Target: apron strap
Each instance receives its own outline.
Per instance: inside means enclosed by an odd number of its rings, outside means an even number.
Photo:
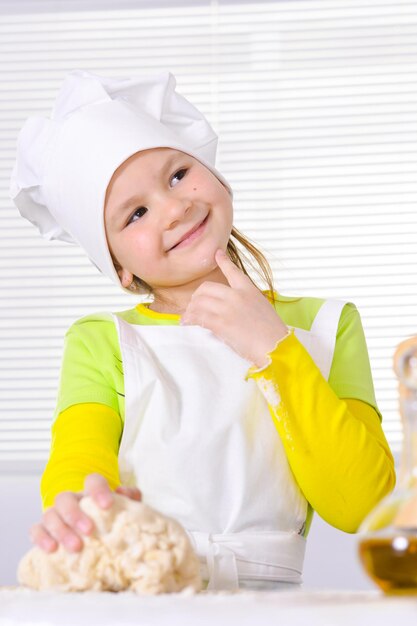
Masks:
[[[305,538],[295,532],[273,531],[263,532],[259,531],[223,534],[215,534],[193,531],[188,531],[193,546],[200,559],[202,567],[202,578],[208,581],[207,589],[216,590],[235,590],[239,588],[239,580],[263,580],[293,583],[300,583],[306,543]]]
[[[322,305],[313,322],[310,332],[319,337],[321,346],[325,349],[321,350],[319,367],[324,377],[328,380],[333,359],[336,342],[338,327],[342,311],[347,302],[335,299],[328,299]]]
[[[348,302],[336,299],[328,299],[321,306],[315,318],[311,327],[311,332],[319,334],[325,333],[336,336],[340,317],[343,308]]]

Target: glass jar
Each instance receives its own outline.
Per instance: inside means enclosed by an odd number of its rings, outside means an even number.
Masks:
[[[384,498],[366,518],[360,527],[359,556],[365,571],[384,592],[392,594],[417,594],[417,336],[400,343],[394,355],[394,370],[399,380],[399,395],[403,432],[403,441],[402,454],[397,486],[393,493]]]

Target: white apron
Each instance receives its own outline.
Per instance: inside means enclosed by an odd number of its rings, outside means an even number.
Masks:
[[[123,484],[138,486],[147,504],[178,520],[188,532],[201,562],[202,576],[210,589],[233,589],[248,580],[300,583],[305,547],[304,530],[308,505],[291,472],[281,440],[272,421],[267,402],[253,379],[244,380],[251,363],[238,355],[210,331],[199,326],[153,325],[133,325],[114,315],[120,343],[125,381],[125,422],[119,453],[120,476]],[[323,304],[309,332],[295,327],[295,333],[327,379],[330,371],[339,319],[344,302],[330,299]]]

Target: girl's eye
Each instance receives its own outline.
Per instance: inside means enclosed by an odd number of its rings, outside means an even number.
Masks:
[[[171,181],[171,186],[174,186],[178,183],[174,182],[175,180],[180,181],[185,175],[188,169],[184,168],[179,170],[172,176],[170,183]]]
[[[143,216],[148,210],[147,208],[142,206],[137,208],[134,212],[129,219],[127,223],[128,225],[133,222],[138,221],[138,219],[142,218]],[[187,168],[182,168],[175,173],[170,180],[171,186],[175,186],[179,181],[183,179],[187,172]]]
[[[127,223],[129,224],[138,220],[134,219],[137,215],[138,219],[142,217],[146,213],[148,209],[145,207],[138,207],[134,212],[129,219]]]

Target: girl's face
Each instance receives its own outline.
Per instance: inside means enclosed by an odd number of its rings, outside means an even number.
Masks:
[[[209,169],[194,158],[182,152],[168,148],[155,148],[136,153],[124,162],[115,172],[107,189],[104,214],[105,227],[110,251],[122,269],[118,270],[123,286],[129,286],[134,274],[152,287],[155,294],[160,290],[174,291],[176,287],[191,285],[195,288],[209,276],[213,280],[220,272],[214,259],[217,248],[226,249],[232,227],[232,202],[228,191]]]

